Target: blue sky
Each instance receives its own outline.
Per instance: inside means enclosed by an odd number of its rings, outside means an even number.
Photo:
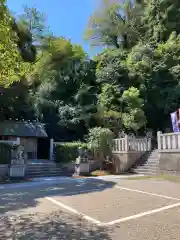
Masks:
[[[73,43],[77,43],[83,45],[84,49],[92,56],[94,53],[90,47],[88,43],[83,40],[83,33],[87,25],[89,16],[93,13],[96,8],[98,0],[41,0],[7,0],[8,6],[10,10],[16,13],[22,13],[23,9],[23,5],[26,5],[30,7],[35,7],[42,12],[46,13],[48,24],[52,32],[57,36],[63,36],[71,39]]]

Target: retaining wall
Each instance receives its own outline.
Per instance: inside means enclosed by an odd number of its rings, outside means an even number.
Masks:
[[[171,152],[160,152],[159,164],[159,168],[161,173],[166,173],[172,175],[180,175],[180,152],[175,152],[169,151]]]
[[[140,152],[132,151],[128,151],[130,152],[118,153],[113,153],[113,161],[115,168],[116,173],[120,173],[127,172],[135,163],[145,152]]]

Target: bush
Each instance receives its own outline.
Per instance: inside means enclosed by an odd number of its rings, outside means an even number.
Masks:
[[[0,164],[10,164],[11,158],[11,152],[12,146],[6,143],[0,143]]]
[[[66,142],[68,143],[59,144],[55,146],[55,161],[59,163],[63,162],[64,163],[71,162],[75,161],[78,156],[78,149],[79,147],[83,147],[83,148],[87,149],[87,145],[86,143],[78,142]]]
[[[91,129],[90,128],[89,133],[87,139],[87,143],[88,149],[90,149],[94,154],[99,153],[105,158],[105,157],[110,155],[112,151],[114,134],[113,133],[112,131],[106,128],[96,127]]]

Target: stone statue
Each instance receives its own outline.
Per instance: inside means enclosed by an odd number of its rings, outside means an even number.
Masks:
[[[21,165],[25,164],[25,158],[24,147],[20,145],[19,145],[15,151],[16,151],[16,154],[14,159],[12,159],[11,164],[14,165]]]
[[[74,176],[79,176],[80,174],[80,165],[83,158],[84,153],[84,149],[80,147],[79,146],[78,152],[79,156],[76,158],[75,165],[75,171]]]

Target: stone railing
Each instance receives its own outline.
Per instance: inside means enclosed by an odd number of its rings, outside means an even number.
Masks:
[[[165,133],[163,134],[162,132],[158,132],[157,134],[158,148],[159,152],[180,152],[180,133]]]
[[[114,144],[113,149],[113,153],[129,152],[130,151],[143,152],[150,151],[151,149],[151,138],[143,137],[145,138],[137,138],[133,136],[129,136],[127,135],[123,138],[115,139],[113,140]]]

